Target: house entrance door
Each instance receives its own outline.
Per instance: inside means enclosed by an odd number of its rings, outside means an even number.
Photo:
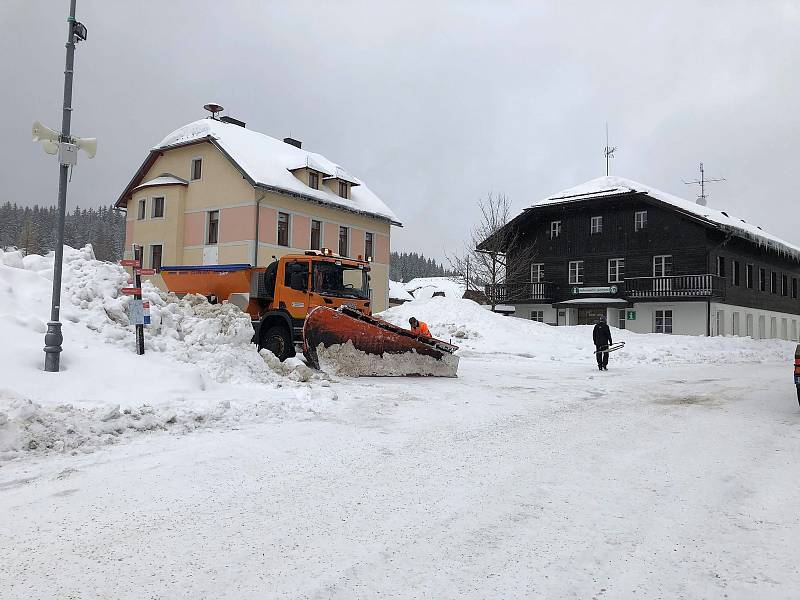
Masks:
[[[598,322],[599,318],[602,316],[606,316],[606,308],[579,308],[577,311],[577,325],[593,325]]]

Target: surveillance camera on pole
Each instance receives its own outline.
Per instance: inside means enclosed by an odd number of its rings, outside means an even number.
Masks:
[[[51,316],[45,337],[45,371],[58,373],[63,339],[60,320],[60,307],[66,197],[69,169],[77,164],[78,149],[85,151],[90,159],[96,155],[97,143],[96,138],[79,138],[70,135],[72,105],[72,88],[74,69],[74,52],[76,43],[87,40],[87,28],[75,20],[76,0],[70,0],[70,14],[68,18],[68,33],[66,47],[66,62],[64,74],[64,95],[62,117],[62,127],[60,133],[43,125],[37,120],[33,125],[32,132],[33,142],[41,142],[46,153],[58,156],[59,174],[58,220],[54,267]]]

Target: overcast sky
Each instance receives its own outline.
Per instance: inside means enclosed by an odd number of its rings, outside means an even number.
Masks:
[[[206,115],[202,104],[215,100],[253,129],[281,138],[290,134],[363,179],[397,213],[405,228],[394,228],[392,249],[423,251],[438,258],[460,246],[476,214],[476,201],[490,192],[508,194],[516,211],[549,194],[604,174],[604,124],[608,120],[612,145],[619,146],[611,172],[693,200],[697,192],[682,182],[698,175],[698,162],[705,162],[707,176],[728,178],[709,188],[709,203],[800,245],[800,1],[583,2],[305,1],[78,0],[78,19],[88,27],[88,41],[77,46],[73,133],[100,138],[97,158],[81,158],[69,189],[69,208],[113,203],[153,145],[175,128]],[[4,117],[0,126],[0,202],[55,204],[57,193],[56,161],[30,140],[31,123],[36,119],[60,129],[67,0],[1,0],[0,72]]]

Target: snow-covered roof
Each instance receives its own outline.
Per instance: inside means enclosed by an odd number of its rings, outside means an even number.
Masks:
[[[404,288],[404,284],[400,282],[389,280],[389,298],[391,299],[405,301],[410,301],[414,299],[412,295]]]
[[[431,298],[434,294],[439,292],[444,293],[445,297],[461,299],[466,291],[466,287],[460,279],[451,277],[422,277],[420,278],[415,278],[404,284],[405,289],[413,295],[415,299],[424,299]]]
[[[186,180],[168,173],[163,173],[157,177],[141,184],[133,189],[136,190],[147,187],[167,185],[188,185],[188,181]]]
[[[725,212],[689,201],[638,182],[620,177],[603,176],[562,191],[536,202],[531,208],[569,202],[582,201],[634,192],[643,193],[654,199],[665,203],[692,214],[732,234],[773,249],[780,253],[787,254],[800,261],[800,247],[790,243],[764,231],[759,227],[732,216]]]
[[[400,224],[396,215],[360,180],[347,174],[347,180],[354,184],[349,198],[343,198],[325,186],[313,190],[290,172],[308,165],[326,174],[347,173],[341,167],[319,154],[309,152],[261,133],[232,124],[209,118],[204,118],[181,127],[168,135],[155,146],[153,150],[162,150],[207,139],[211,140],[239,166],[255,185],[277,188],[349,210],[387,219],[396,224]]]

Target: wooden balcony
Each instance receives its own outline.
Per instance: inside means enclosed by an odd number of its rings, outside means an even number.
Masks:
[[[514,282],[510,283],[498,284],[494,286],[486,285],[486,293],[488,297],[494,297],[500,303],[519,303],[552,302],[554,298],[553,284],[550,282]]]
[[[700,275],[677,275],[662,277],[650,277],[626,278],[624,284],[625,296],[630,299],[653,298],[720,298],[724,296],[725,288],[725,280],[719,276],[708,274]]]

